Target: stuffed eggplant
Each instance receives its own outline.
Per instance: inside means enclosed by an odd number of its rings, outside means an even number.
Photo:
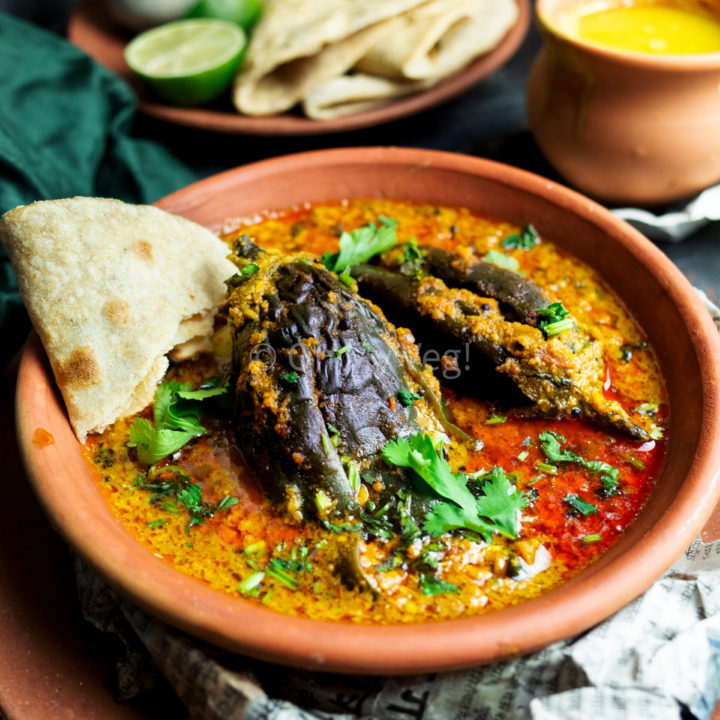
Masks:
[[[393,328],[378,308],[365,300],[321,264],[301,254],[280,255],[262,251],[245,237],[234,245],[239,272],[229,281],[230,289],[226,312],[233,339],[233,383],[237,442],[248,465],[258,474],[268,495],[294,517],[340,518],[356,515],[370,491],[376,503],[395,496],[410,483],[403,468],[390,468],[382,461],[382,448],[390,441],[419,431],[441,438],[448,426],[437,400],[440,390],[430,369],[422,366],[411,333]],[[427,510],[430,498],[420,499],[413,504],[419,514]]]
[[[550,416],[572,415],[623,432],[639,442],[649,439],[647,431],[633,422],[620,404],[606,397],[603,390],[604,370],[601,345],[579,330],[559,304],[553,305],[532,282],[512,271],[469,257],[436,248],[419,246],[414,248],[413,259],[408,261],[399,249],[383,254],[382,266],[358,265],[353,270],[360,292],[388,309],[391,320],[406,324],[426,343],[446,354],[460,355],[464,347],[472,353],[472,381],[480,391],[498,388],[500,378],[506,378],[543,413]],[[557,308],[561,317],[551,317]],[[502,375],[486,372],[492,368]]]

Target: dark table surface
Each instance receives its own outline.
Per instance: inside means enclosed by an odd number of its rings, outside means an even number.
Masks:
[[[10,367],[3,373],[0,414],[5,431],[0,436],[0,456],[4,458],[5,499],[15,511],[3,521],[0,554],[0,633],[4,633],[0,653],[0,719],[4,712],[10,720],[40,720],[49,717],[117,718],[132,719],[158,717],[154,707],[116,705],[112,697],[108,645],[82,623],[74,597],[67,551],[47,523],[25,482],[14,442],[12,411],[14,368]],[[289,153],[327,147],[389,145],[442,149],[502,161],[545,175],[554,180],[560,180],[540,154],[528,130],[525,113],[524,90],[528,72],[541,42],[533,27],[518,53],[506,66],[463,95],[439,107],[377,127],[326,136],[277,138],[221,135],[166,124],[138,115],[133,133],[159,141],[193,169],[199,178],[253,161]],[[720,222],[707,226],[681,243],[659,243],[659,247],[674,261],[694,285],[704,290],[715,303],[720,299]],[[67,0],[0,0],[0,8],[63,35],[74,3]],[[21,555],[12,551],[12,545],[27,536],[28,526],[35,528],[34,539]],[[165,696],[163,717],[182,717],[182,711]],[[48,595],[56,595],[49,612]],[[36,570],[28,575],[28,563]]]

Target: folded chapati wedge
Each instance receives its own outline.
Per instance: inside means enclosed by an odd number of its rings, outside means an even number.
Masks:
[[[28,312],[48,355],[57,382],[65,400],[73,428],[82,442],[88,432],[100,431],[118,418],[143,409],[152,399],[155,387],[169,365],[166,355],[178,346],[179,353],[201,345],[200,340],[212,330],[212,313],[225,294],[224,280],[236,271],[226,258],[227,248],[210,230],[151,206],[129,205],[113,199],[77,198],[39,202],[9,211],[0,221],[0,237],[10,259]]]
[[[309,117],[316,119],[329,119],[378,108],[398,98],[419,92],[432,84],[425,81],[404,81],[356,73],[333,78],[318,86],[308,93],[303,102],[303,111]]]
[[[283,112],[294,106],[313,88],[330,79],[344,74],[374,45],[385,36],[386,29],[381,22],[422,4],[422,0],[266,0],[262,17],[253,31],[245,62],[235,81],[233,95],[234,104],[240,112],[250,115],[264,115]]]
[[[262,19],[253,32],[245,63],[234,82],[233,99],[238,111],[250,115],[265,115],[285,112],[300,102],[308,116],[322,120],[380,106],[397,97],[420,91],[440,81],[497,45],[518,18],[517,0],[343,0],[267,0]]]
[[[496,46],[518,19],[518,8],[515,0],[433,0],[397,17],[391,32],[392,42],[377,42],[357,63],[356,70],[368,74],[410,80],[440,79],[453,73]]]

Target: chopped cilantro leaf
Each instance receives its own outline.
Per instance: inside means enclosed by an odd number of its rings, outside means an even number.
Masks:
[[[180,513],[183,507],[189,511],[190,519],[187,530],[194,525],[202,524],[207,518],[212,517],[215,513],[226,509],[237,503],[238,499],[232,496],[225,496],[217,505],[203,501],[201,485],[197,483],[179,467],[174,465],[169,465],[159,468],[151,468],[145,481],[136,484],[141,488],[155,493],[150,500],[150,504],[159,504],[162,500],[161,508],[172,513]]]
[[[425,275],[423,268],[423,262],[425,255],[425,251],[418,246],[418,242],[416,238],[410,238],[410,240],[403,245],[403,253],[399,259],[399,269],[401,274],[417,279]]]
[[[427,596],[432,596],[444,593],[451,593],[456,594],[460,591],[457,586],[451,583],[442,580],[433,575],[427,573],[420,576],[420,587],[423,594]]]
[[[483,259],[484,261],[512,271],[516,273],[520,265],[516,259],[501,252],[491,249],[485,255]]]
[[[194,391],[189,384],[170,381],[159,385],[155,392],[154,405],[154,425],[144,418],[138,418],[131,426],[129,432],[129,446],[137,448],[138,456],[141,462],[151,465],[178,450],[191,439],[206,432],[199,421],[200,409],[197,401],[225,394],[227,390],[227,384],[212,381]]]
[[[582,497],[576,494],[568,494],[564,499],[566,503],[570,506],[571,510],[580,514],[586,517],[597,514],[599,512],[597,507],[583,499]]]
[[[535,244],[539,243],[539,237],[533,225],[529,224],[522,229],[521,234],[513,234],[506,237],[501,244],[505,249],[512,249],[521,248],[526,251],[532,248]]]
[[[403,254],[400,258],[401,263],[413,262],[421,260],[425,257],[425,252],[418,246],[418,242],[416,238],[410,238],[410,240],[402,245]]]
[[[138,458],[147,465],[151,465],[163,458],[177,451],[196,435],[196,433],[180,430],[164,429],[156,429],[146,418],[137,418],[129,430],[129,446],[137,448]]]
[[[397,241],[395,230],[397,221],[380,215],[380,227],[370,223],[350,233],[343,231],[340,237],[339,252],[334,254],[326,253],[323,257],[323,262],[329,270],[340,273],[350,266],[360,263],[365,262],[375,255],[384,252],[394,246]]]
[[[453,474],[448,463],[438,455],[429,435],[417,433],[405,438],[400,438],[385,445],[382,452],[385,459],[392,464],[413,469],[425,482],[443,498],[451,500],[461,507],[470,511],[474,510],[475,500],[472,494],[468,489],[463,478]]]
[[[215,397],[227,393],[228,389],[228,381],[226,379],[221,383],[211,381],[202,385],[197,390],[183,389],[177,389],[177,397],[188,400],[196,400],[200,401],[211,397]]]
[[[398,397],[400,401],[403,406],[408,407],[412,406],[415,402],[421,399],[421,395],[412,392],[406,389],[401,389],[398,393]]]
[[[296,383],[300,377],[296,371],[291,371],[284,374],[281,378],[282,381],[292,384]]]
[[[539,434],[539,438],[543,452],[551,462],[579,462],[580,456],[573,452],[561,448],[561,442],[566,442],[565,437],[557,433],[548,431],[544,431]]]

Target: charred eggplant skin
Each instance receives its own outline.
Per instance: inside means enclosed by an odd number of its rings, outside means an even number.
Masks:
[[[419,246],[424,261],[422,267],[428,274],[436,276],[452,287],[463,288],[476,292],[481,296],[498,300],[505,316],[512,320],[537,327],[540,319],[537,311],[546,307],[549,303],[540,290],[533,282],[514,272],[483,260],[468,264],[449,251],[431,246]]]
[[[236,436],[247,465],[258,475],[268,495],[295,516],[342,517],[359,511],[355,488],[349,479],[349,462],[362,472],[377,470],[384,489],[403,482],[384,465],[380,451],[387,442],[420,429],[417,407],[399,402],[398,397],[417,387],[405,373],[395,330],[378,311],[321,265],[302,258],[291,259],[259,255],[247,244],[243,249],[259,268],[235,287],[228,300],[227,313],[233,336]]]

